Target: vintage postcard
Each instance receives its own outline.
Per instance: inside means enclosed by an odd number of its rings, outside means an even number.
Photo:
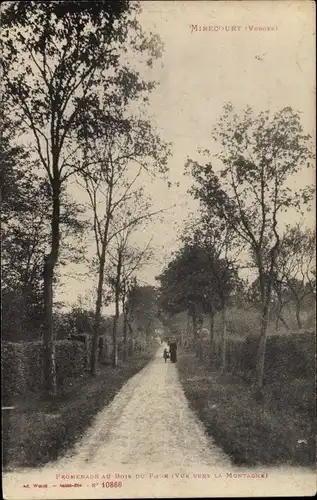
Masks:
[[[1,2],[1,214],[2,337],[1,358],[2,402],[2,486],[5,499],[189,498],[295,496],[316,495],[315,316],[316,285],[315,243],[315,4],[309,0],[199,1],[59,1]]]

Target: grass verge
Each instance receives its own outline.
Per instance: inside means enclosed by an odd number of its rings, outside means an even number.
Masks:
[[[153,347],[147,352],[136,354],[125,363],[115,369],[110,366],[101,365],[96,378],[91,378],[88,374],[80,380],[67,381],[55,400],[51,402],[41,397],[29,394],[20,401],[15,401],[16,409],[2,411],[2,437],[3,465],[6,471],[19,467],[36,467],[44,465],[62,455],[81,438],[92,422],[97,413],[114,398],[127,380],[140,371],[153,357],[158,347]]]
[[[288,464],[292,465],[309,466],[315,464],[315,433],[314,384],[307,381],[306,386],[302,386],[301,396],[295,393],[295,387],[298,381],[289,381],[277,391],[277,384],[272,388],[266,390],[266,402],[264,406],[255,401],[252,388],[239,378],[230,374],[222,375],[196,358],[194,354],[182,351],[179,356],[177,365],[181,382],[191,407],[196,413],[205,426],[207,434],[211,436],[214,442],[224,450],[235,464],[247,466]],[[309,408],[299,404],[299,397],[305,402],[304,393],[313,406]],[[288,385],[288,400],[282,397]],[[311,399],[306,395],[311,391]]]

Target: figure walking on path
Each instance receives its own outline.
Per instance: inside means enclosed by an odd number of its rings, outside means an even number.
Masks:
[[[169,353],[167,349],[165,347],[163,354],[163,356],[165,361],[166,363],[166,361],[169,357]]]

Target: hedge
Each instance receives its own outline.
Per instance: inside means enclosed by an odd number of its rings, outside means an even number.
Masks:
[[[2,391],[2,400],[4,403],[13,397],[25,392],[27,390],[28,372],[28,361],[26,356],[24,343],[16,343],[2,342],[1,349],[1,369]]]
[[[44,350],[42,341],[35,341],[31,342],[2,342],[2,355],[1,372],[3,401],[9,402],[13,397],[24,394],[28,391],[37,392],[43,391],[45,387],[44,380]],[[57,384],[59,388],[62,385],[65,378],[77,376],[89,369],[90,363],[91,344],[92,340],[90,335],[83,335],[85,334],[68,339],[58,340],[55,342],[56,368]],[[102,362],[110,361],[112,355],[113,349],[112,339],[102,336],[103,344],[99,351],[99,360]],[[147,348],[146,341],[137,339],[129,339],[127,343],[128,351],[131,356],[134,351],[141,353]],[[118,341],[118,357],[122,361],[124,348],[122,340]]]
[[[44,350],[42,342],[39,341],[35,342],[21,342],[17,343],[7,342],[3,342],[2,347],[2,360],[1,367],[3,400],[8,402],[15,396],[21,395],[28,391],[38,392],[44,390]],[[86,350],[83,343],[70,340],[61,340],[55,342],[56,350],[56,366],[57,382],[59,386],[66,377],[70,377],[84,373],[86,366]]]
[[[313,332],[308,332],[304,333],[294,334],[291,336],[270,336],[267,340],[265,360],[265,380],[276,378],[280,380],[288,377],[310,379],[314,377],[315,369],[315,336]],[[238,373],[243,376],[246,380],[253,380],[256,367],[257,352],[259,340],[259,336],[249,335],[246,339],[228,338],[226,346],[226,353],[227,371],[234,373]],[[196,354],[205,360],[209,360],[215,367],[220,367],[221,363],[221,345],[219,341],[211,347],[209,341],[205,340],[200,343],[198,342],[194,347]]]

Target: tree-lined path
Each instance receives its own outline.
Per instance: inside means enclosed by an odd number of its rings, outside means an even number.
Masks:
[[[164,363],[162,355],[165,344],[158,349],[155,359],[140,372],[128,381],[109,406],[100,412],[92,426],[70,455],[54,464],[54,470],[80,470],[84,467],[103,469],[110,466],[130,465],[136,467],[157,466],[161,468],[199,466],[224,467],[230,464],[229,460],[219,448],[205,435],[203,427],[189,407],[178,377],[176,364]]]
[[[3,455],[7,484],[6,498],[50,498],[54,487],[58,498],[91,498],[103,498],[245,496],[294,496],[307,492],[307,479],[295,479],[291,465],[309,468],[316,463],[314,347],[316,284],[316,234],[312,213],[315,190],[312,178],[315,160],[310,100],[313,74],[308,54],[316,31],[308,22],[310,11],[293,6],[292,34],[285,47],[283,31],[285,13],[278,1],[274,16],[276,29],[253,9],[237,9],[234,29],[209,29],[192,23],[196,12],[176,7],[177,2],[165,2],[163,10],[152,7],[155,3],[129,0],[88,2],[75,0],[38,2],[34,0],[1,3],[2,95],[0,110],[0,170],[3,330],[2,367]],[[269,481],[231,481],[233,466],[241,479],[241,467],[271,467]],[[144,485],[113,485],[129,471],[137,483],[139,473],[168,476],[171,483]],[[172,336],[183,349],[176,364],[164,361],[161,340]],[[206,23],[222,17],[226,2],[221,2],[218,16],[216,4],[202,16]],[[174,480],[185,479],[190,468],[192,487],[180,491]],[[211,479],[206,490],[201,481],[209,470]],[[263,26],[253,26],[254,19],[261,19]],[[205,34],[211,45],[200,43]],[[175,19],[181,28],[175,37]],[[223,488],[219,496],[215,482]]]
[[[5,474],[6,498],[15,498],[14,491],[19,492],[21,498],[29,499],[31,490],[22,486],[37,483],[48,483],[49,489],[32,488],[32,498],[49,498],[53,488],[56,498],[169,498],[173,492],[179,497],[227,496],[234,486],[235,496],[247,496],[251,485],[254,496],[263,496],[263,487],[273,490],[279,495],[299,494],[304,490],[310,494],[314,487],[315,479],[314,471],[294,467],[244,468],[234,466],[220,448],[207,436],[201,423],[190,408],[180,383],[176,364],[165,363],[162,356],[164,344],[158,350],[155,358],[141,371],[126,383],[111,403],[102,410],[84,436],[68,455],[41,468],[17,470]],[[60,488],[61,482],[65,486],[80,483],[80,488]],[[258,474],[260,478],[264,471],[267,479],[254,479]],[[107,484],[122,485],[107,489]],[[243,474],[251,479],[242,480]]]

